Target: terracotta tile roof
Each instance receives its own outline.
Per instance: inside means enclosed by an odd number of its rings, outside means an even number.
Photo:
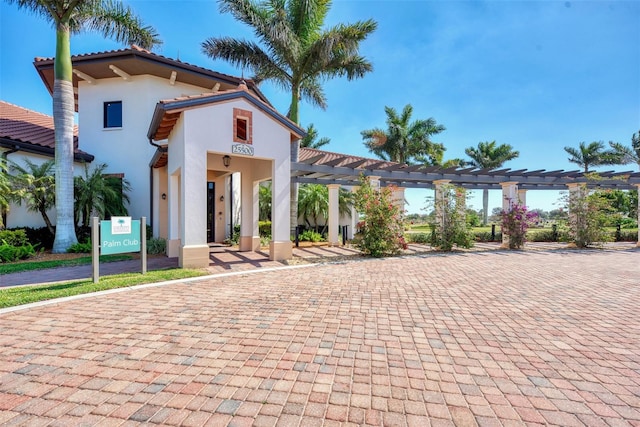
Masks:
[[[37,112],[0,100],[0,139],[13,141],[19,143],[22,147],[29,146],[36,149],[38,147],[53,152],[55,145],[55,137],[53,119],[51,116]],[[74,151],[75,155],[88,160],[92,156],[78,149],[78,130],[76,125],[74,128]]]

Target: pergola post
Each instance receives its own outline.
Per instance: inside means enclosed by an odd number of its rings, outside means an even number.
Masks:
[[[253,180],[250,172],[243,172],[241,175],[241,196],[242,200],[241,205],[241,225],[239,247],[239,251],[256,251],[260,249],[259,223],[258,224],[259,214],[259,182]]]
[[[526,201],[526,196],[527,190],[525,189],[518,189],[518,191],[517,191],[519,203],[523,205],[523,206],[527,206]]]
[[[499,183],[502,188],[503,201],[502,205],[503,211],[507,212],[511,211],[511,204],[518,201],[518,193],[517,182],[513,181]],[[509,242],[509,238],[502,232],[502,247],[508,248]]]
[[[435,180],[433,182],[435,193],[435,197],[434,204],[436,223],[438,227],[444,227],[444,214],[445,192],[442,191],[442,187],[449,184],[452,180]]]
[[[638,197],[637,216],[638,224],[640,225],[640,196]],[[639,229],[637,243],[636,247],[640,247],[640,227],[639,225]],[[640,193],[640,184],[633,184],[637,187],[638,193],[639,195]]]
[[[328,224],[328,242],[329,246],[339,246],[339,240],[339,194],[340,184],[327,184],[329,195]]]
[[[357,229],[357,225],[359,221],[359,214],[356,208],[354,203],[351,207],[351,225],[348,231],[348,239],[353,239],[356,233]],[[359,186],[355,186],[351,188],[351,192],[355,195],[359,188]]]

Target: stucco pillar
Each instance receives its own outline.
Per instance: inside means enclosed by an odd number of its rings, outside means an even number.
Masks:
[[[404,214],[405,208],[405,188],[401,187],[394,187],[393,190],[392,196],[393,200],[393,204],[399,208],[400,212]]]
[[[357,229],[357,225],[359,221],[359,214],[355,207],[355,202],[351,207],[351,215],[350,226],[348,230],[348,239],[353,239],[355,235]],[[358,190],[360,186],[355,186],[351,188],[351,192],[355,194]]]
[[[179,265],[184,268],[201,268],[209,266],[209,247],[207,243],[207,225],[206,221],[207,203],[207,155],[193,148],[186,152],[182,169],[181,184],[181,192],[183,196],[181,203],[181,213],[182,243],[179,258]]]
[[[260,245],[259,226],[258,222],[259,216],[259,182],[253,181],[250,171],[241,172],[241,223],[239,247],[239,251],[256,251],[260,249]]]
[[[507,212],[511,210],[511,205],[518,202],[518,193],[517,182],[504,182],[499,184],[502,186],[502,209]],[[508,247],[509,243],[508,235],[507,237],[503,232],[502,237],[502,247]]]
[[[168,232],[166,250],[167,256],[172,258],[179,257],[181,241],[180,240],[180,203],[181,199],[180,188],[180,175],[177,173],[169,177],[168,184],[168,194],[167,198],[168,206]]]
[[[339,196],[340,184],[327,184],[328,190],[328,242],[329,246],[339,246]]]
[[[380,177],[378,176],[370,176],[368,177],[371,187],[375,190],[379,190],[380,188]]]
[[[635,184],[637,188],[639,194],[638,199],[637,214],[637,218],[639,226],[638,236],[637,247],[640,247],[640,184]]]
[[[456,187],[456,210],[460,218],[466,223],[466,189],[462,187]]]
[[[435,192],[434,205],[436,224],[439,227],[444,227],[444,217],[445,213],[444,210],[445,196],[445,192],[442,191],[442,187],[449,184],[452,180],[434,180],[433,183]]]
[[[272,174],[272,240],[270,243],[270,259],[278,261],[292,259],[292,244],[290,238],[290,196],[291,181],[290,164],[290,160],[287,156],[286,158],[273,159]]]
[[[526,196],[527,190],[525,189],[518,189],[517,193],[518,195],[518,199],[521,205],[526,206],[527,206],[526,201]]]

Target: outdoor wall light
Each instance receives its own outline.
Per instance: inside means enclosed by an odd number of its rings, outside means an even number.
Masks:
[[[166,193],[162,193],[161,198],[163,199],[161,200],[166,200],[167,196]]]
[[[231,160],[230,156],[226,155],[222,157],[223,162],[224,166],[228,168],[230,165],[230,160]]]
[[[221,203],[222,202],[224,201],[224,195],[221,195],[219,199]]]

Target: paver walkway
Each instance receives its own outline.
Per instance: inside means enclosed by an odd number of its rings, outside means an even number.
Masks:
[[[0,425],[132,425],[154,423],[167,425],[282,426],[382,425],[389,426],[557,425],[566,426],[640,426],[640,255],[639,251],[511,252],[502,251],[420,256],[317,265],[126,291],[0,315]]]

